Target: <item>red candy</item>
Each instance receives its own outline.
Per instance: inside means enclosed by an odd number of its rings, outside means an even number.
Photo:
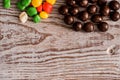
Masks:
[[[44,2],[43,6],[43,10],[48,13],[51,13],[52,11],[52,7],[53,9],[52,5],[46,2]]]
[[[37,11],[40,12],[42,11],[42,6],[41,4],[38,8],[37,6]]]

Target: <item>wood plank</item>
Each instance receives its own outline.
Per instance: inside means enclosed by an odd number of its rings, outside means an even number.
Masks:
[[[110,27],[109,31],[103,33],[96,30],[95,32],[90,33],[86,33],[82,31],[80,32],[76,32],[69,28],[69,26],[65,25],[63,22],[62,18],[64,17],[59,14],[58,14],[57,10],[60,5],[64,4],[64,0],[57,0],[57,2],[52,13],[48,19],[44,20],[43,19],[41,23],[35,24],[33,23],[31,17],[27,23],[23,24],[18,20],[18,16],[21,12],[16,8],[16,4],[17,0],[13,1],[12,2],[11,0],[12,4],[11,8],[7,10],[2,7],[2,0],[0,2],[0,80],[120,80],[120,50],[114,55],[111,56],[106,53],[107,48],[111,46],[112,45],[116,45],[120,47],[120,21],[116,22],[108,21]]]

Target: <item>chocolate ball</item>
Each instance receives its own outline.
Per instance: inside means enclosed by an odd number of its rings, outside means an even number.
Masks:
[[[97,2],[100,7],[107,4],[107,0],[98,0],[98,2]]]
[[[91,14],[95,14],[97,11],[97,6],[95,5],[89,5],[87,8],[88,13]]]
[[[79,7],[77,6],[73,6],[70,10],[71,15],[75,15],[74,16],[78,14],[79,12]]]
[[[77,0],[78,4],[82,7],[87,7],[88,5],[88,0]]]
[[[80,22],[75,22],[73,25],[73,29],[76,31],[80,31],[82,28],[82,23]]]
[[[99,0],[89,0],[90,3],[95,3]]]
[[[114,0],[115,1],[111,1],[109,4],[109,6],[112,10],[116,10],[120,9],[120,3],[118,1]]]
[[[116,21],[118,21],[120,18],[120,13],[116,11],[115,12],[111,12],[110,15],[111,20]]]
[[[91,20],[95,23],[101,22],[103,20],[101,15],[100,14],[96,14],[92,16]]]
[[[95,29],[95,27],[93,23],[92,22],[88,22],[84,24],[83,29],[84,31],[89,32],[93,32]]]
[[[101,15],[106,16],[108,16],[110,12],[110,10],[109,6],[102,6],[100,10]]]
[[[69,25],[73,24],[74,22],[74,17],[70,15],[66,15],[64,18],[64,22]]]
[[[69,11],[69,10],[68,6],[64,5],[63,5],[58,9],[60,14],[65,15],[67,15]]]
[[[87,21],[89,18],[89,13],[87,11],[83,11],[78,14],[78,18],[82,21]]]
[[[66,0],[66,4],[72,6],[76,4],[76,1],[74,0]]]
[[[97,25],[99,30],[103,32],[106,32],[109,28],[109,27],[108,23],[104,22],[101,22]]]

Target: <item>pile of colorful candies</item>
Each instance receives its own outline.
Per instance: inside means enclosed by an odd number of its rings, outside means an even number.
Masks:
[[[23,11],[19,16],[20,21],[23,23],[25,23],[27,21],[28,17],[28,16],[33,17],[33,21],[36,23],[40,22],[42,18],[43,19],[49,18],[48,17],[51,12],[52,12],[53,6],[56,2],[56,0],[47,0],[43,2],[42,0],[19,0],[19,2],[17,2],[17,8],[22,11]],[[10,0],[4,0],[4,8],[8,8],[6,9],[10,8]]]
[[[65,0],[66,4],[61,6],[60,5],[59,12],[60,14],[64,15],[64,22],[69,25],[72,25],[72,28],[77,31],[79,31],[83,30],[87,32],[91,32],[95,31],[96,27],[100,30],[99,31],[105,32],[106,31],[109,29],[109,26],[107,22],[106,21],[110,20],[114,21],[118,21],[120,18],[120,14],[118,10],[120,9],[120,3],[116,0],[110,0],[112,1],[104,0]]]

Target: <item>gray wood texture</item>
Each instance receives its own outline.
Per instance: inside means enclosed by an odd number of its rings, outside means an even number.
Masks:
[[[116,45],[120,46],[120,21],[116,22],[108,21],[110,28],[107,32],[104,33],[97,31],[90,33],[86,33],[82,31],[80,32],[76,32],[69,28],[68,27],[70,26],[65,25],[63,21],[63,16],[59,14],[57,10],[60,5],[64,4],[64,0],[57,0],[56,6],[55,4],[54,7],[52,14],[50,14],[48,19],[42,20],[42,22],[37,24],[33,23],[31,18],[24,24],[21,23],[18,18],[20,11],[16,8],[16,4],[17,0],[11,0],[12,5],[10,9],[4,9],[2,6],[2,1],[4,0],[0,0],[0,80],[120,80],[120,50],[115,54],[111,56],[106,53],[107,48],[111,46],[112,45]]]

